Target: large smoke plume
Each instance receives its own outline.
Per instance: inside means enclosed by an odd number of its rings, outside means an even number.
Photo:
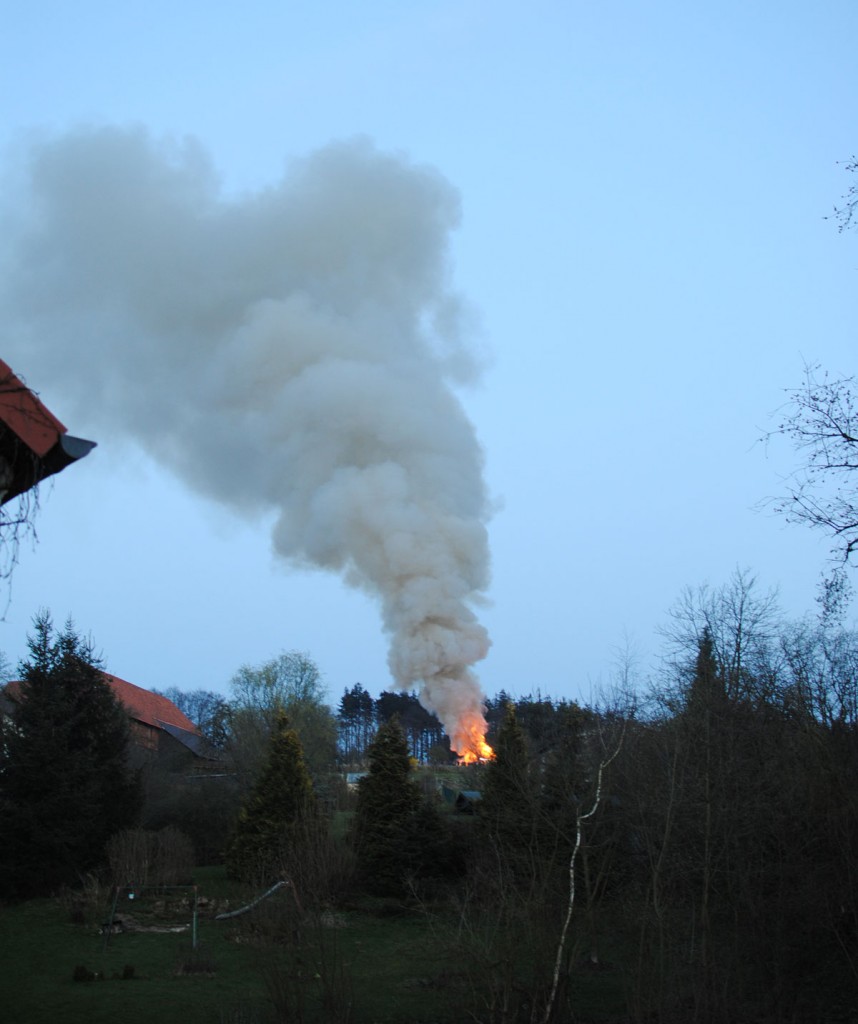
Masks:
[[[74,423],[93,423],[103,439],[122,430],[199,491],[244,512],[276,511],[273,541],[278,554],[296,563],[333,570],[378,598],[390,642],[389,665],[397,686],[416,686],[423,704],[438,714],[456,750],[467,750],[483,725],[481,692],[469,667],[485,656],[490,641],[472,609],[488,582],[487,515],[481,449],[451,386],[474,377],[476,367],[460,337],[467,316],[449,281],[447,241],[460,216],[457,194],[437,172],[380,152],[364,139],[329,146],[290,167],[280,183],[256,194],[225,198],[207,156],[194,142],[156,142],[144,130],[83,130],[30,146],[8,178],[2,220],[0,300],[5,358],[35,381],[81,403]]]

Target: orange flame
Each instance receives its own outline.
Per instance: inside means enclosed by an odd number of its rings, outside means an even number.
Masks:
[[[485,740],[486,723],[480,714],[462,720],[451,743],[453,748],[459,755],[459,763],[467,765],[491,759],[495,756],[492,748]]]

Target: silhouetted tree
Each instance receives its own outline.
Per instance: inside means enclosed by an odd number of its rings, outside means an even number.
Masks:
[[[429,758],[430,750],[442,742],[443,732],[441,725],[436,716],[425,709],[414,692],[382,691],[376,703],[376,713],[379,722],[385,722],[396,716],[408,743],[411,755],[421,762],[426,762]]]
[[[116,832],[135,824],[140,808],[140,782],[128,763],[129,724],[127,715],[105,679],[90,643],[79,636],[70,620],[57,636],[50,615],[45,611],[36,616],[33,635],[28,638],[29,658],[22,666],[11,719],[3,722],[0,742],[0,886],[6,895],[25,896],[46,893],[65,883],[73,883],[103,860],[107,839]]]
[[[532,872],[537,851],[540,825],[539,786],[531,767],[526,738],[517,720],[514,705],[507,703],[503,720],[494,745],[494,758],[485,765],[478,821],[479,830],[490,846],[492,859],[513,873]]]
[[[341,758],[347,763],[361,763],[365,757],[367,749],[375,730],[375,704],[370,694],[359,682],[350,689],[345,689],[338,710],[339,741],[338,745]]]
[[[419,873],[421,865],[420,840],[417,827],[421,803],[420,791],[413,777],[407,742],[398,720],[395,716],[381,725],[368,751],[369,773],[359,781],[358,798],[353,834],[358,870],[362,882],[367,889],[378,894],[400,896],[405,895],[408,879]]]
[[[787,520],[821,530],[832,538],[834,553],[846,564],[858,553],[858,385],[854,376],[833,378],[816,366],[807,366],[803,386],[786,391],[788,396],[782,421],[769,436],[780,434],[788,439],[804,463],[793,475],[786,495],[774,502],[775,507]]]
[[[230,710],[228,702],[220,694],[202,689],[184,691],[174,687],[170,687],[161,694],[168,699],[197,726],[204,737],[215,750],[223,750],[227,745],[229,737],[229,720]],[[155,694],[161,692],[154,689]]]

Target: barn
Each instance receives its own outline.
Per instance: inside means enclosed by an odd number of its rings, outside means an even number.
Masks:
[[[196,725],[168,698],[138,686],[107,672],[102,672],[102,676],[128,714],[131,732],[131,757],[138,764],[156,761],[187,770],[204,772],[216,766],[220,759],[217,753],[204,738]],[[8,684],[0,694],[0,714],[9,715],[20,691],[20,683],[16,681]]]

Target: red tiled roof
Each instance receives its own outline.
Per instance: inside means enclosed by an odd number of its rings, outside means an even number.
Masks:
[[[109,673],[103,673],[106,680],[131,717],[153,727],[161,727],[161,722],[198,734],[198,727],[167,698],[137,686]]]
[[[4,361],[0,360],[0,418],[38,457],[43,457],[57,442],[61,435],[66,434],[66,427],[49,411],[32,391],[18,378]]]
[[[126,710],[129,716],[153,728],[163,728],[166,724],[200,736],[198,727],[167,698],[137,686],[105,671],[102,675]],[[13,699],[17,699],[20,689],[20,683],[16,681],[8,683],[4,690]]]

